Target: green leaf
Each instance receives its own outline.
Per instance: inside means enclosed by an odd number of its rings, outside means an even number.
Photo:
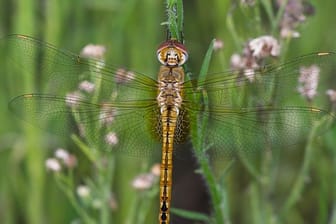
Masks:
[[[214,45],[215,39],[213,39],[210,43],[209,47],[203,60],[202,65],[200,71],[199,77],[198,78],[199,82],[203,82],[205,79],[208,72],[209,67],[213,51],[214,51]]]
[[[172,208],[171,211],[174,214],[184,218],[191,219],[189,220],[203,221],[207,223],[210,223],[210,218],[206,215],[202,213],[197,212],[189,211],[182,209]]]

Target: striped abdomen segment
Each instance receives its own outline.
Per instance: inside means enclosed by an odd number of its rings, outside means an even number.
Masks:
[[[173,151],[174,135],[178,113],[176,107],[169,107],[162,111],[161,115],[162,125],[162,156],[160,178],[160,212],[159,216],[160,224],[169,224],[170,217],[171,197],[172,177],[173,157]]]

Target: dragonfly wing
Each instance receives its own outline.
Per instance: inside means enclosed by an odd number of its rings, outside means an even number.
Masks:
[[[201,82],[190,81],[186,82],[185,92],[186,98],[184,102],[188,111],[197,122],[193,127],[193,134],[198,129],[202,130],[202,121],[206,121],[204,136],[206,144],[211,146],[213,152],[232,156],[238,152],[256,152],[264,149],[285,148],[298,142],[309,133],[314,123],[323,118],[334,119],[327,101],[327,96],[322,92],[315,94],[313,101],[300,95],[298,91],[299,77],[303,67],[316,66],[319,72],[320,81],[326,81],[334,68],[336,60],[335,52],[312,54],[297,58],[281,65],[268,65],[248,74],[241,74],[237,71],[230,71],[226,73],[209,74],[205,80]],[[312,83],[304,91],[311,92],[316,91],[317,83]],[[328,129],[327,125],[319,129],[321,134]]]
[[[326,104],[328,99],[325,94],[325,90],[321,90],[321,86],[328,86],[332,87],[331,78],[336,67],[336,53],[331,52],[325,53],[314,53],[298,57],[291,61],[279,65],[275,63],[266,65],[254,71],[243,73],[240,71],[229,71],[225,72],[208,74],[205,80],[201,82],[193,81],[197,85],[192,85],[190,80],[186,84],[186,94],[193,95],[195,91],[194,90],[206,92],[212,104],[224,106],[228,108],[233,107],[248,107],[262,105],[266,105],[281,106],[285,105],[298,106],[304,106],[308,104],[305,99],[312,100],[307,97],[307,94],[313,94],[313,106],[327,110],[329,109]],[[302,72],[306,68],[307,78],[317,70],[318,75],[316,80],[310,80],[310,86],[306,86],[303,93],[299,94],[300,86],[299,79],[302,79]],[[314,72],[313,68],[317,68]]]
[[[102,60],[89,59],[70,52],[65,50],[58,49],[52,45],[42,41],[27,36],[19,35],[11,35],[0,40],[2,47],[6,48],[7,58],[13,65],[17,65],[21,73],[27,72],[34,75],[38,83],[48,83],[37,91],[50,94],[64,95],[70,91],[77,89],[81,82],[88,81],[96,84],[100,84],[102,89],[100,95],[103,97],[108,97],[110,93],[110,89],[115,87],[119,83],[131,89],[139,89],[143,91],[156,91],[156,81],[149,77],[143,74],[131,71],[127,71],[119,67],[108,65]],[[35,92],[35,90],[30,91]]]
[[[108,146],[118,139],[118,144],[112,146],[120,151],[126,151],[130,154],[151,154],[153,149],[158,145],[157,140],[151,136],[151,126],[147,125],[145,120],[149,120],[153,110],[157,108],[155,97],[157,90],[157,81],[141,73],[127,71],[118,67],[108,65],[102,60],[89,59],[55,47],[49,44],[27,36],[19,35],[12,35],[0,40],[1,45],[7,52],[9,63],[18,66],[20,73],[34,74],[39,85],[36,89],[31,89],[32,93],[36,91],[42,94],[24,94],[13,99],[9,105],[11,111],[28,122],[54,133],[62,135],[67,135],[75,130],[89,142],[102,147]],[[139,144],[141,139],[144,144]]]
[[[28,122],[42,129],[48,129],[49,132],[59,135],[67,136],[72,133],[76,132],[83,137],[85,136],[86,141],[102,148],[109,148],[116,149],[117,152],[125,152],[129,155],[151,155],[159,152],[160,146],[160,142],[156,138],[156,134],[154,126],[157,121],[154,115],[157,111],[157,105],[155,101],[119,101],[98,104],[90,102],[85,97],[73,95],[65,98],[59,96],[42,94],[25,94],[15,98],[8,104],[11,111]]]
[[[122,116],[117,115],[115,122],[111,124],[109,128],[110,132],[115,132],[119,140],[115,148],[115,152],[127,153],[125,154],[138,157],[149,156],[156,156],[156,159],[161,153],[161,139],[157,128],[158,123],[160,119],[159,115],[159,111],[156,104],[155,106],[146,109],[132,110],[124,111]],[[106,143],[106,136],[104,139]]]
[[[257,108],[246,108],[236,111],[231,109],[221,108],[209,111],[203,111],[199,119],[206,119],[206,124],[204,134],[204,142],[211,147],[211,151],[217,155],[222,155],[225,157],[231,157],[240,154],[249,154],[267,150],[290,148],[307,137],[315,122],[320,121],[324,118],[331,119],[335,119],[332,114],[318,109],[306,107],[289,107],[283,108],[263,107]],[[320,133],[326,131],[328,127],[326,126],[319,129]],[[202,128],[200,124],[195,127],[198,129]]]

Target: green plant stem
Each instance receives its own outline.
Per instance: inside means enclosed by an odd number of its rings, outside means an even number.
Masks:
[[[268,17],[268,21],[270,21],[272,26],[272,29],[275,25],[274,24],[275,20],[274,22],[274,14],[272,8],[271,1],[267,0],[262,0],[260,1],[263,6],[263,7],[265,10]]]
[[[109,205],[109,201],[111,196],[110,193],[112,188],[115,171],[115,159],[116,161],[115,155],[111,154],[110,152],[107,156],[108,159],[106,168],[105,166],[104,169],[106,169],[98,172],[99,176],[99,181],[100,186],[99,186],[101,194],[100,196],[102,201],[103,201],[103,205],[100,211],[101,221],[102,224],[107,224],[111,222],[110,220],[111,218],[110,212],[111,210]],[[103,156],[101,156],[101,158],[106,158]]]
[[[44,218],[45,210],[43,203],[43,195],[45,184],[45,178],[43,168],[43,162],[46,152],[41,145],[42,139],[40,138],[41,134],[38,129],[29,126],[25,126],[24,133],[26,140],[24,147],[26,151],[26,161],[27,181],[28,183],[25,189],[27,192],[25,200],[28,203],[25,203],[26,221],[28,223],[40,224],[45,222]],[[36,1],[30,0],[19,0],[15,2],[18,7],[15,10],[17,16],[14,24],[14,32],[20,31],[30,35],[38,33],[38,28],[37,21],[35,19],[36,14],[34,13],[37,7],[39,6]],[[26,74],[35,74],[35,69],[34,64],[26,68],[24,75],[19,78],[23,84],[23,90],[28,92],[33,90],[35,87],[34,77]],[[31,116],[31,111],[24,111],[27,117]],[[25,58],[19,58],[22,60]]]
[[[97,161],[97,157],[96,153],[95,153],[77,136],[73,134],[74,135],[71,135],[72,140],[73,140],[78,147],[79,147],[82,152],[87,158],[90,162],[95,163]]]
[[[334,192],[333,197],[333,203],[332,207],[331,216],[329,223],[330,224],[336,224],[336,191],[336,151],[332,149],[331,152],[333,157],[332,160],[332,170],[333,170],[332,174],[333,179],[332,184],[332,192]]]
[[[204,154],[202,155],[197,156],[200,166],[200,168],[201,172],[204,177],[209,188],[209,191],[211,198],[214,210],[214,218],[217,224],[218,223],[230,223],[230,222],[228,218],[223,215],[228,213],[227,211],[226,213],[227,206],[226,208],[227,203],[225,203],[225,199],[223,198],[224,194],[222,194],[220,188],[222,187],[217,184],[214,176],[212,171],[210,167],[210,163],[206,156]]]
[[[195,149],[195,154],[199,163],[200,167],[199,171],[204,177],[208,185],[211,199],[213,204],[214,212],[214,218],[217,223],[230,223],[228,216],[228,209],[226,201],[226,195],[224,187],[217,184],[213,173],[211,169],[210,162],[206,154],[206,152],[209,146],[205,145],[204,138],[207,125],[207,121],[206,117],[201,117],[201,116],[197,118],[197,122],[196,127],[192,128],[197,132],[192,134],[194,138],[193,139],[193,145]],[[213,50],[213,46],[215,39],[210,44],[207,52],[204,58],[200,72],[199,79],[200,81],[205,80]],[[202,100],[205,106],[205,110],[207,110],[208,102],[206,92],[202,92],[201,96],[197,95],[202,98],[200,99],[198,98],[194,99],[196,103]]]
[[[137,223],[140,224],[145,224],[146,222],[146,217],[148,214],[150,212],[153,199],[156,199],[159,192],[159,189],[156,187],[154,187],[151,189],[143,195],[144,197],[142,200],[140,208],[138,212],[138,216]],[[157,182],[156,185],[158,184]]]
[[[135,197],[133,198],[131,203],[130,204],[128,211],[127,218],[125,220],[125,224],[131,224],[136,223],[136,218],[137,210],[140,206],[139,207],[140,203],[140,195],[141,197],[140,193],[142,192],[138,193],[137,197]]]
[[[228,12],[226,19],[226,25],[232,37],[233,42],[234,40],[235,48],[237,49],[241,49],[242,45],[241,47],[242,42],[241,38],[239,36],[235,27],[233,19],[232,12]]]
[[[318,128],[325,123],[324,119],[322,118],[319,122],[314,124],[310,132],[307,144],[305,149],[305,153],[303,163],[293,187],[288,197],[280,214],[281,219],[285,217],[288,212],[300,198],[305,185],[305,182],[308,177],[309,173],[309,169],[313,156],[313,151],[314,147],[313,146],[314,140],[316,136]]]
[[[170,33],[171,37],[172,38],[176,39],[182,42],[183,22],[183,1],[181,0],[166,0],[166,9],[168,18],[166,23],[168,27],[168,32]]]
[[[276,15],[272,24],[272,34],[274,34],[275,33],[277,28],[279,28],[280,22],[282,18],[286,8],[288,1],[289,0],[285,0],[281,5]]]
[[[252,217],[252,223],[256,224],[263,223],[262,220],[262,209],[260,209],[261,202],[260,201],[260,196],[259,198],[260,193],[258,189],[258,185],[257,183],[253,183],[250,187],[250,205]]]
[[[64,193],[67,197],[73,207],[82,219],[83,220],[85,224],[94,224],[96,223],[87,213],[79,204],[74,194],[75,190],[72,186],[72,179],[73,178],[64,176],[61,174],[56,174],[56,182],[59,187]]]

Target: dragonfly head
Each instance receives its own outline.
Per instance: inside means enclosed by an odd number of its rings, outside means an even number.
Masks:
[[[157,51],[157,56],[160,63],[166,66],[173,67],[181,66],[186,62],[188,58],[188,54],[186,49],[184,45],[180,43],[176,40],[172,39],[165,42],[160,45]]]

